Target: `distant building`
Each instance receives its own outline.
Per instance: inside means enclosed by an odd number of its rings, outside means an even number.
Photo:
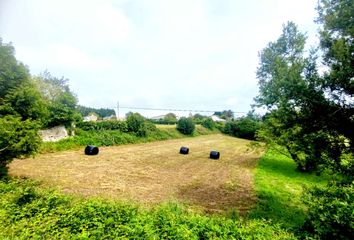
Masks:
[[[107,116],[103,118],[104,121],[109,120],[116,120],[117,119],[115,115],[110,115],[112,116]]]
[[[166,115],[158,115],[160,116],[156,116],[149,118],[152,120],[163,120],[164,119]]]
[[[210,116],[211,119],[216,122],[226,122],[226,120],[221,118],[220,117],[216,115],[211,115],[213,116]]]
[[[98,120],[98,116],[97,116],[94,114],[89,114],[89,115],[84,117],[83,120],[84,122],[93,121],[94,122]]]

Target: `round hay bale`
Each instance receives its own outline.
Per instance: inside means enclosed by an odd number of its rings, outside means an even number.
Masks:
[[[220,152],[213,150],[210,152],[210,157],[211,159],[215,159],[216,160],[220,158]]]
[[[180,149],[180,154],[188,154],[189,152],[189,148],[187,147],[183,147],[183,145]]]
[[[85,154],[88,155],[96,155],[100,152],[99,151],[98,147],[92,145],[88,145],[85,149]]]

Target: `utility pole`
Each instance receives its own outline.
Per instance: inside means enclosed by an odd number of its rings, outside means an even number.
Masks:
[[[119,100],[117,103],[117,107],[116,116],[117,120],[119,120]]]

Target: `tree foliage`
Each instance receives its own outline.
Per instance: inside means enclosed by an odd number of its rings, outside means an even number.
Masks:
[[[163,119],[163,122],[166,124],[176,124],[177,120],[177,116],[173,113],[169,113],[165,115]]]
[[[23,121],[21,118],[9,115],[4,117],[0,118],[0,167],[4,167],[8,162],[15,158],[27,156],[37,151],[40,141],[41,141],[37,131],[39,127],[38,123],[29,119]]]
[[[132,132],[139,136],[146,136],[147,134],[147,124],[146,120],[143,116],[138,113],[131,113],[127,114],[127,120],[126,118],[127,127],[129,132]]]
[[[214,115],[218,116],[223,119],[228,120],[230,120],[234,118],[234,115],[232,111],[230,110],[224,110],[222,111],[214,112]]]
[[[353,210],[354,143],[354,80],[354,2],[347,0],[320,0],[318,7],[319,16],[317,22],[321,24],[320,33],[320,52],[312,51],[306,55],[305,46],[306,36],[299,32],[296,25],[292,23],[285,24],[282,34],[277,41],[269,43],[260,53],[260,64],[257,71],[257,76],[259,80],[260,94],[256,99],[258,104],[269,108],[264,127],[259,133],[260,137],[268,143],[285,147],[300,169],[304,170],[319,169],[328,169],[333,175],[335,182],[322,189],[308,189],[304,199],[310,210],[303,228],[306,232],[304,238],[309,236],[321,239],[349,239],[353,234]],[[317,57],[322,61],[321,71],[319,71]]]
[[[14,158],[29,155],[35,152],[39,145],[40,139],[37,132],[41,122],[40,120],[46,113],[45,105],[41,98],[37,89],[31,84],[30,75],[28,71],[23,64],[17,61],[14,55],[14,48],[9,44],[3,43],[0,37],[0,167],[3,167]]]
[[[194,132],[195,128],[195,125],[192,119],[190,118],[182,117],[178,120],[177,125],[177,130],[186,135],[190,135]]]
[[[257,73],[260,89],[260,94],[256,99],[259,105],[266,106],[270,112],[266,121],[266,126],[258,135],[269,143],[275,143],[286,147],[291,156],[302,170],[310,170],[322,166],[334,168],[338,171],[346,170],[341,163],[342,154],[353,153],[353,105],[349,103],[353,101],[352,96],[347,96],[346,100],[338,101],[331,95],[333,91],[326,80],[328,73],[323,77],[318,74],[317,65],[317,58],[314,52],[310,52],[309,56],[305,56],[305,35],[299,32],[296,25],[291,22],[284,26],[282,35],[277,41],[269,43],[267,47],[260,52],[260,63]]]
[[[78,105],[76,109],[82,116],[86,116],[90,114],[90,113],[94,113],[98,115],[101,118],[108,117],[114,115],[115,115],[115,113],[114,109],[102,108],[97,109],[95,108],[82,106]]]
[[[225,127],[224,125],[223,132],[225,133],[236,137],[241,138],[252,140],[256,140],[256,135],[258,131],[261,127],[262,126],[262,122],[260,118],[259,118],[255,115],[251,113],[247,114],[249,115],[234,120],[226,122]]]
[[[71,91],[68,84],[68,79],[62,78],[57,78],[51,75],[49,72],[45,71],[44,73],[34,79],[35,82],[43,98],[47,102],[47,106],[49,113],[49,115],[45,122],[45,126],[51,127],[61,125],[69,126],[78,118],[76,108],[77,98]]]
[[[202,126],[211,130],[215,129],[216,128],[216,124],[215,123],[211,118],[204,118],[201,122],[201,124]]]

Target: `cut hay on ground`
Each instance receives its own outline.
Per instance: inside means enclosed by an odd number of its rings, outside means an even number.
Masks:
[[[230,137],[218,134],[190,138],[155,142],[151,143],[110,147],[101,147],[98,156],[90,156],[84,155],[84,148],[79,151],[67,151],[40,155],[33,159],[16,160],[11,163],[9,169],[10,175],[35,179],[43,181],[44,186],[58,187],[62,192],[90,196],[99,196],[127,201],[135,201],[148,205],[168,201],[179,201],[209,212],[218,212],[233,209],[238,209],[242,215],[251,207],[254,201],[253,188],[253,172],[259,153],[251,150],[248,141]],[[209,160],[209,154],[212,149],[220,151],[221,156],[219,160]],[[190,147],[189,155],[178,154],[181,146]]]

